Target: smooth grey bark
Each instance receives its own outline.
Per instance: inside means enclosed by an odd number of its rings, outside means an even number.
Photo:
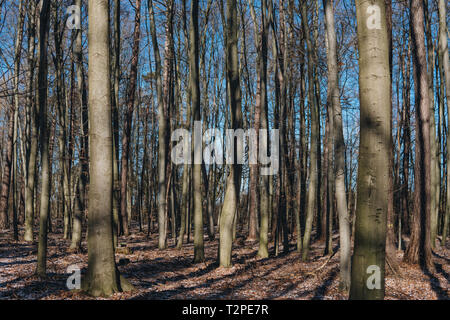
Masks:
[[[362,0],[356,0],[357,30],[359,54],[360,116],[361,129],[358,165],[357,190],[357,201],[354,242],[354,250],[352,261],[350,299],[365,300],[376,300],[384,298],[385,254],[387,211],[389,162],[391,123],[391,99],[389,94],[390,90],[389,47],[385,4],[384,0],[369,2]],[[368,286],[369,277],[375,270],[379,276],[379,282],[373,287]]]
[[[333,2],[329,0],[324,0],[323,3],[325,14],[326,28],[328,43],[328,90],[330,90],[332,107],[333,125],[332,131],[334,138],[335,168],[334,179],[337,209],[339,220],[340,250],[340,284],[342,289],[346,291],[350,288],[351,245],[350,238],[350,225],[347,207],[345,184],[345,143],[343,134],[342,111],[340,101],[339,78],[339,74],[337,56],[337,42],[335,28],[333,8]]]
[[[131,290],[132,286],[120,275],[115,263],[112,224],[112,207],[113,175],[112,166],[113,156],[111,118],[111,93],[110,82],[104,79],[110,79],[109,24],[109,0],[89,0],[89,29],[88,33],[89,55],[89,136],[91,145],[90,162],[90,172],[88,236],[88,267],[86,275],[82,283],[83,290],[93,296],[109,296],[115,292]]]

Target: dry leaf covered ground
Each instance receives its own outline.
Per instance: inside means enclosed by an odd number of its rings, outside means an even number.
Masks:
[[[121,239],[131,250],[130,254],[117,254],[116,259],[119,263],[119,270],[137,289],[133,292],[115,294],[109,299],[301,299],[348,299],[347,295],[338,290],[339,272],[339,252],[330,259],[323,256],[323,243],[313,242],[310,262],[301,262],[299,254],[295,252],[295,238],[291,242],[290,253],[260,260],[257,256],[258,243],[245,242],[239,236],[233,249],[233,267],[228,269],[218,268],[216,260],[218,240],[209,242],[205,236],[205,251],[206,261],[202,264],[192,264],[193,254],[193,244],[185,244],[181,250],[175,249],[173,240],[169,239],[169,249],[162,251],[157,249],[156,235],[147,238],[145,233],[138,232],[125,239]],[[60,231],[49,235],[48,270],[48,279],[41,279],[35,276],[37,245],[23,242],[15,242],[11,240],[11,234],[7,232],[0,233],[0,299],[93,299],[81,293],[67,290],[66,281],[70,274],[66,269],[72,265],[77,265],[84,272],[87,265],[87,253],[77,254],[67,252],[70,240],[63,240]],[[421,269],[401,263],[401,275],[388,274],[386,280],[386,299],[445,299],[449,300],[450,264],[450,247],[445,248],[437,248],[433,256],[436,269],[434,273],[424,273]],[[335,236],[334,245],[338,246],[338,240]],[[402,252],[397,255],[401,258]]]

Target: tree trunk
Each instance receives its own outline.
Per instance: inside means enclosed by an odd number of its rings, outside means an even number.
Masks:
[[[340,283],[341,289],[348,291],[350,287],[350,257],[351,253],[350,230],[350,225],[347,207],[345,184],[345,145],[343,133],[342,116],[342,112],[340,103],[339,74],[337,56],[337,44],[334,20],[333,5],[331,1],[324,0],[323,2],[325,13],[327,37],[328,39],[328,78],[329,84],[328,84],[331,95],[333,122],[333,127],[332,131],[334,138],[335,165],[334,180],[336,194],[337,210],[339,218],[340,250]]]
[[[448,31],[446,23],[446,2],[443,0],[439,0],[439,55],[442,62],[442,66],[444,77],[441,81],[445,81],[445,86],[447,109],[447,113],[450,114],[450,71],[449,58],[448,37],[447,33]],[[442,234],[441,245],[445,246],[447,239],[447,235],[450,216],[450,171],[447,167],[447,182],[446,207]],[[447,152],[446,156],[447,160],[447,166],[449,166],[450,162],[450,130],[447,129]],[[448,128],[450,128],[450,119],[448,119]]]
[[[231,129],[236,129],[241,128],[242,124],[241,95],[238,50],[238,37],[239,23],[237,15],[237,0],[227,0],[226,13],[226,29],[225,33],[226,45],[226,70],[229,98],[231,122]],[[232,246],[233,240],[233,227],[239,202],[239,196],[242,165],[238,164],[236,160],[237,150],[237,145],[234,143],[234,152],[235,158],[233,164],[229,165],[229,172],[222,210],[220,217],[219,264],[223,267],[231,267]]]
[[[389,136],[390,140],[389,161],[389,173],[388,180],[389,188],[388,197],[387,228],[386,251],[386,262],[392,271],[396,274],[399,270],[398,263],[396,256],[394,225],[394,201],[395,185],[393,177],[394,163],[394,147],[392,137],[392,131]],[[391,106],[392,104],[392,71],[393,67],[392,58],[392,4],[391,0],[385,0],[386,8],[386,23],[388,32],[389,52],[389,64],[391,77],[390,88]],[[391,124],[390,126],[392,130],[392,109],[391,107],[390,118]]]
[[[386,24],[386,12],[384,0],[378,0],[371,3],[361,0],[356,0],[357,28],[359,55],[359,70],[361,126],[357,186],[357,202],[354,243],[354,251],[352,261],[350,299],[363,299],[376,300],[384,298],[385,249],[386,235],[388,187],[390,138],[391,128],[390,129],[391,100],[390,95],[385,93],[390,91],[389,52],[388,32]],[[375,281],[370,276],[373,272]]]
[[[37,125],[38,109],[32,94],[34,89],[35,48],[36,26],[36,3],[31,1],[28,14],[28,19],[29,23],[28,27],[29,31],[28,44],[28,62],[30,66],[27,76],[27,127],[26,131],[27,143],[27,161],[25,196],[25,227],[24,240],[31,242],[33,241],[34,207],[34,199],[35,183],[36,169],[37,147],[38,147],[37,138],[38,130]]]
[[[418,264],[427,269],[433,269],[432,263],[430,229],[431,199],[431,172],[430,127],[430,105],[425,42],[424,19],[424,15],[423,2],[418,0],[411,0],[410,5],[410,17],[413,51],[413,61],[416,109],[416,136],[414,178],[415,183],[414,198],[414,213],[411,239],[404,256],[404,260],[409,263]]]
[[[109,38],[109,0],[89,0],[89,30],[88,34],[89,44],[89,99],[90,113],[89,117],[90,125],[89,139],[92,147],[90,157],[91,162],[90,171],[89,206],[88,237],[88,266],[86,277],[83,282],[83,290],[93,296],[109,296],[115,292],[131,290],[132,286],[125,279],[121,277],[115,263],[112,226],[112,193],[113,189],[112,154],[111,101],[110,97],[111,91],[109,82],[104,79],[110,79]]]
[[[318,172],[319,168],[319,161],[317,152],[320,140],[319,117],[319,107],[316,100],[314,90],[314,60],[312,42],[310,38],[307,11],[307,2],[302,2],[301,12],[303,29],[304,29],[307,47],[308,65],[308,100],[310,107],[311,115],[310,160],[310,165],[308,175],[310,180],[307,195],[307,201],[305,231],[303,241],[302,261],[306,261],[308,258],[312,227],[315,212],[319,209],[317,205],[317,197],[319,178]]]
[[[260,88],[260,123],[261,129],[267,132],[269,128],[268,121],[267,87],[267,49],[268,27],[269,29],[267,14],[267,0],[261,0],[261,17],[260,42],[261,58],[259,66]],[[259,245],[258,256],[262,258],[268,258],[268,237],[270,214],[271,209],[269,195],[269,175],[262,175],[259,189],[260,199],[260,218]],[[269,148],[268,134],[265,138],[260,136],[258,142],[263,150],[267,151]]]
[[[135,6],[135,20],[132,55],[130,71],[130,78],[128,86],[127,99],[127,106],[124,117],[124,122],[122,138],[122,148],[121,171],[121,207],[120,211],[122,220],[123,232],[125,236],[129,235],[128,221],[127,208],[128,182],[130,155],[130,143],[132,122],[133,116],[137,82],[137,70],[139,58],[140,32],[140,16],[141,0],[137,0]]]
[[[80,157],[81,169],[79,181],[80,187],[79,196],[84,200],[79,203],[80,206],[79,211],[84,212],[86,207],[86,192],[89,176],[89,156],[88,117],[87,95],[86,90],[82,51],[82,29],[77,29],[75,36],[75,41],[73,49],[74,61],[76,66],[77,88],[79,98],[81,119],[81,128],[82,136],[80,140]],[[81,238],[81,228],[75,227],[74,225],[72,236],[71,250],[77,250],[81,249],[77,245],[82,243],[77,241]],[[81,6],[81,0],[76,0],[76,5]],[[82,219],[82,213],[81,216],[77,216],[75,220],[78,224],[78,219]],[[77,212],[76,215],[81,214]],[[73,123],[72,125],[72,131],[73,129]]]
[[[439,199],[440,191],[440,177],[438,159],[438,148],[436,138],[435,115],[434,90],[434,75],[435,47],[432,39],[431,22],[431,16],[428,7],[428,0],[425,0],[423,6],[424,6],[425,20],[426,48],[428,60],[428,81],[430,117],[429,128],[430,126],[430,144],[431,160],[430,195],[430,240],[432,249],[434,249],[436,241],[438,224]]]
[[[193,136],[194,140],[194,155],[193,178],[194,206],[194,263],[199,263],[204,261],[203,224],[202,184],[202,138],[201,131],[195,129],[195,122],[200,123],[201,119],[200,100],[199,65],[199,46],[198,23],[198,17],[199,5],[197,1],[191,1],[191,10],[189,36],[189,55],[190,77],[191,102],[194,122]]]
[[[121,44],[120,36],[121,32],[120,25],[120,0],[114,0],[114,64],[113,68],[114,72],[114,96],[112,100],[112,109],[113,143],[113,228],[114,246],[117,247],[118,241],[118,237],[121,231],[121,226],[119,217],[120,215],[120,193],[119,162],[119,99],[120,77],[120,42]]]
[[[42,181],[40,204],[40,222],[36,272],[38,276],[45,277],[46,273],[47,239],[48,216],[50,211],[50,174],[51,168],[49,156],[49,138],[47,112],[47,86],[48,82],[47,78],[48,72],[47,49],[48,45],[49,16],[50,8],[50,0],[43,0],[41,4],[39,23],[39,35],[38,54],[39,58],[38,77],[38,84],[37,99],[39,106],[40,132],[41,171]]]

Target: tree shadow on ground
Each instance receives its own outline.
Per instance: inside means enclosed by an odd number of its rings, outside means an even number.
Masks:
[[[197,285],[190,287],[184,287],[183,285],[173,289],[147,292],[139,296],[131,298],[131,300],[160,299],[180,298],[180,296],[186,297],[188,299],[196,299],[200,298],[205,299],[220,299],[229,298],[237,290],[241,289],[254,280],[254,275],[236,284],[231,282],[224,288],[217,288],[214,293],[204,296],[194,293],[196,290],[201,289],[208,288],[222,281],[232,280],[235,277],[246,273],[256,266],[256,261],[245,261],[255,257],[258,252],[252,252],[252,253],[245,255],[233,260],[234,264],[245,263],[244,267],[234,273],[215,278],[206,279]],[[159,279],[155,281],[143,281],[149,285],[153,285],[156,283],[161,283],[176,282],[182,279],[188,279],[194,281],[198,278],[215,270],[218,266],[217,260],[209,259],[209,263],[207,267],[184,275],[178,275],[174,277],[167,278],[162,281]],[[282,262],[278,264],[266,271],[262,275],[258,275],[258,277],[264,277],[268,275],[283,266]],[[261,263],[265,263],[266,259],[257,261]],[[140,280],[140,284],[142,284],[142,280]],[[189,297],[190,294],[194,296]]]
[[[439,279],[432,273],[427,270],[424,270],[424,273],[429,279],[430,284],[433,291],[437,294],[438,300],[450,300],[447,290],[442,287]],[[441,273],[449,282],[449,275],[442,269],[442,265],[437,263],[434,263],[435,268],[437,273]]]

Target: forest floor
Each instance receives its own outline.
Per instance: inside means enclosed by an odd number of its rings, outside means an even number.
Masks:
[[[205,263],[193,264],[193,243],[185,244],[181,250],[176,249],[172,239],[168,240],[169,248],[162,251],[157,249],[157,235],[153,234],[148,240],[146,233],[133,230],[133,234],[119,242],[126,243],[131,252],[127,254],[116,254],[120,272],[135,286],[136,291],[116,294],[109,299],[240,299],[244,300],[263,299],[303,299],[334,300],[347,299],[348,295],[339,291],[339,252],[331,258],[323,256],[324,244],[316,241],[312,244],[310,262],[302,262],[299,255],[295,250],[295,239],[291,240],[290,253],[273,256],[271,248],[271,258],[263,259],[257,258],[258,242],[245,242],[243,237],[238,236],[233,248],[233,268],[219,268],[216,260],[218,240],[210,241],[205,236]],[[34,275],[36,264],[37,245],[23,242],[13,242],[11,232],[0,232],[0,299],[94,299],[79,292],[67,289],[66,282],[71,273],[66,270],[70,265],[77,265],[84,272],[87,266],[87,253],[76,254],[66,251],[71,241],[62,239],[61,229],[49,235],[48,258],[47,266],[48,276],[45,280]],[[386,281],[386,299],[415,300],[419,299],[434,300],[448,300],[450,295],[450,245],[445,248],[437,247],[433,254],[435,269],[433,273],[424,272],[419,268],[401,263],[400,267],[401,275],[387,274]],[[335,234],[334,247],[338,247],[338,238]],[[23,239],[23,229],[19,233]],[[398,259],[404,254],[399,252]]]

